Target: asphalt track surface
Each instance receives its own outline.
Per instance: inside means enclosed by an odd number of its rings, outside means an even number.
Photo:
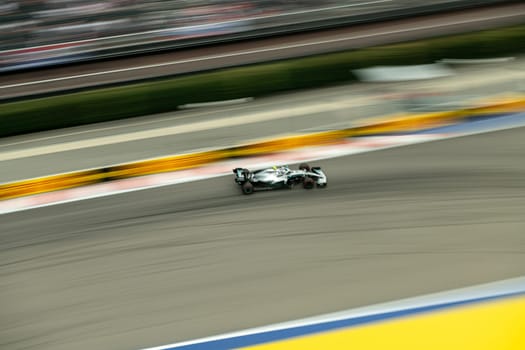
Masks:
[[[525,165],[524,161],[525,127],[408,146],[318,162],[327,172],[330,185],[325,189],[262,192],[249,196],[241,195],[231,176],[8,214],[1,216],[0,244],[0,349],[136,349],[283,321],[380,302],[525,275]]]
[[[518,3],[485,7],[379,23],[362,25],[254,40],[147,55],[67,66],[58,68],[37,70],[3,75],[0,87],[0,97],[9,98],[74,89],[133,80],[167,76],[233,66],[343,50],[424,38],[468,31],[481,30],[499,26],[523,23],[525,19],[525,4]]]

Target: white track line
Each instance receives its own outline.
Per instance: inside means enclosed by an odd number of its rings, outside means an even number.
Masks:
[[[106,136],[77,141],[72,141],[59,144],[37,147],[20,150],[10,151],[0,153],[0,161],[4,161],[59,152],[62,152],[125,142],[135,141],[152,138],[216,129],[269,121],[318,113],[349,109],[356,106],[355,100],[353,101],[341,101],[337,103],[332,102],[328,103],[321,103],[314,105],[287,108],[279,111],[267,111],[259,112],[247,115],[243,115],[181,125],[159,128],[116,135]],[[361,103],[367,103],[365,97]]]
[[[29,139],[2,144],[0,144],[0,148],[26,144],[31,143],[63,138],[65,137],[76,136],[105,131],[122,129],[140,126],[145,126],[170,121],[178,121],[213,115],[214,116],[218,114],[215,108],[210,110],[197,112],[194,110],[190,114],[182,115],[184,114],[174,116],[173,113],[168,112],[160,115],[167,115],[166,117],[158,117],[159,115],[153,115],[153,119],[147,119],[152,116],[139,117],[139,121],[135,121],[132,119],[126,119],[124,124],[108,125],[112,122],[101,123],[102,127],[93,127],[99,124],[93,124],[87,125],[88,129],[84,130],[73,131],[65,133],[61,130],[55,135],[39,137],[35,137],[35,135],[29,135]],[[229,108],[223,108],[219,111],[222,113],[231,112],[242,110],[246,106],[239,105],[237,106],[232,106]],[[79,128],[87,127],[85,126],[73,127],[66,130],[75,130]],[[56,132],[57,130],[51,130],[48,132]]]
[[[162,350],[175,349],[190,345],[203,344],[213,341],[286,329],[310,325],[313,325],[373,315],[379,315],[387,313],[423,307],[485,298],[525,292],[525,277],[522,276],[514,278],[508,279],[457,289],[434,293],[356,308],[328,314],[321,315],[303,319],[233,332],[209,337],[176,343],[142,349],[143,350]]]
[[[460,24],[473,23],[496,19],[513,17],[524,16],[525,14],[521,12],[515,13],[464,20],[441,24],[426,25],[396,30],[386,31],[376,33],[350,36],[332,39],[288,45],[236,52],[218,55],[213,55],[196,58],[161,63],[127,68],[103,71],[76,75],[48,79],[0,86],[0,89],[4,89],[41,84],[59,81],[70,80],[89,77],[102,75],[119,73],[160,67],[181,64],[211,60],[247,55],[256,54],[266,52],[283,50],[338,42],[395,34],[452,26]]]

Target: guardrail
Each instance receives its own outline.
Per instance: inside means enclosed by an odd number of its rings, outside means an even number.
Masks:
[[[433,0],[422,5],[420,1],[402,0],[371,0],[357,3],[353,2],[333,7],[246,18],[209,24],[183,27],[167,28],[151,31],[62,43],[0,51],[0,73],[39,67],[118,57],[129,55],[143,54],[154,51],[168,50],[257,38],[261,37],[354,24],[382,21],[412,16],[495,4],[520,2],[516,0]]]
[[[525,110],[525,94],[501,99],[479,103],[466,109],[458,110],[372,119],[350,128],[272,139],[233,147],[186,154],[182,154],[159,158],[67,173],[8,183],[0,184],[0,200],[4,200],[103,182],[199,167],[206,164],[228,159],[253,156],[261,154],[276,153],[308,146],[316,146],[334,144],[343,139],[355,137],[397,133],[428,129],[482,116],[509,113]]]

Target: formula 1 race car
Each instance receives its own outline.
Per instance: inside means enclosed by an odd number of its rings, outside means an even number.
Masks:
[[[235,175],[235,182],[241,186],[243,194],[252,194],[255,190],[292,189],[295,185],[300,184],[306,189],[311,189],[315,186],[322,188],[327,186],[327,180],[326,176],[320,167],[311,167],[304,163],[299,166],[299,170],[292,170],[287,166],[276,166],[269,168],[257,170],[252,172],[245,168],[236,168],[232,170]]]

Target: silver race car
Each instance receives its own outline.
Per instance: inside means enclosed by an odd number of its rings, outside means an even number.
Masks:
[[[241,187],[243,194],[251,194],[256,190],[264,190],[281,189],[285,188],[290,189],[296,185],[301,184],[306,189],[311,189],[315,186],[322,188],[327,186],[327,180],[326,176],[320,167],[311,167],[304,163],[299,166],[299,170],[292,170],[287,166],[276,166],[269,168],[257,170],[252,172],[245,168],[236,168],[232,170],[235,175],[235,182]]]

